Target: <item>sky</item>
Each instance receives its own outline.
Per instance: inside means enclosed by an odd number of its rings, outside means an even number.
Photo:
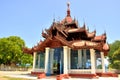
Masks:
[[[43,39],[41,35],[42,31],[42,30],[47,29],[50,27],[54,19],[57,21],[60,21],[65,18],[67,9],[67,2],[69,1],[70,3],[71,16],[74,20],[75,17],[78,21],[79,23],[79,26],[81,26],[85,23],[88,28],[89,26],[89,31],[91,32],[95,30],[96,30],[97,33],[95,34],[99,35],[103,34],[105,31],[107,34],[107,42],[110,43],[114,42],[116,40],[120,40],[120,0],[4,0],[0,0],[0,38],[12,36],[18,36],[22,38],[25,42],[27,47],[31,47],[30,48],[37,44],[39,41]]]

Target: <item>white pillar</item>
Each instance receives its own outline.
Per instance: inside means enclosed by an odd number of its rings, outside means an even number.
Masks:
[[[68,68],[70,71],[71,65],[71,48],[68,48]]]
[[[36,52],[32,53],[34,54],[33,63],[33,71],[35,71],[36,59],[37,52],[36,54]]]
[[[68,52],[68,47],[66,46],[62,47],[64,48],[64,72],[62,73],[67,74],[68,74],[68,66],[67,64],[68,60],[67,62],[68,58],[67,60],[68,56],[67,57]]]
[[[90,49],[91,62],[91,73],[94,74],[95,74],[95,50],[94,49]]]
[[[54,55],[54,49],[50,49],[50,58],[51,62],[50,66],[51,70],[51,74],[53,74],[53,67]]]
[[[38,54],[38,68],[40,68],[40,54]]]
[[[86,49],[83,50],[84,56],[84,67],[86,67]]]
[[[45,47],[45,73],[49,72],[48,71],[48,66],[49,54],[49,49],[51,49],[47,47],[46,49]]]
[[[104,59],[104,54],[105,53],[101,52],[101,57],[102,69],[103,74],[105,72],[105,68]]]
[[[81,68],[82,68],[82,50],[78,50],[78,67]]]

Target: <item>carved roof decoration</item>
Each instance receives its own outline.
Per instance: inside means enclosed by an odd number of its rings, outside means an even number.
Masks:
[[[107,37],[106,34],[107,33],[101,34],[103,35],[96,36],[96,30],[92,31],[94,32],[89,32],[89,29],[86,29],[86,25],[85,22],[81,28],[78,24],[78,21],[74,18],[73,20],[70,13],[70,5],[68,2],[67,7],[68,5],[67,13],[66,17],[61,21],[60,22],[56,22],[54,21],[50,27],[49,29],[44,29],[46,30],[42,31],[42,36],[44,39],[44,41],[41,41],[34,46],[35,47],[29,48],[23,48],[23,51],[27,53],[32,53],[36,51],[38,52],[41,51],[45,51],[45,47],[48,47],[53,48],[58,47],[67,46],[73,49],[88,49],[93,48],[97,50],[103,51],[107,53],[109,50],[109,46],[106,42]]]

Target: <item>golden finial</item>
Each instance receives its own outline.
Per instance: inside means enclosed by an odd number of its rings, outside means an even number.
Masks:
[[[70,3],[71,2],[67,2],[68,9],[69,9]]]
[[[68,6],[67,12],[67,16],[70,16],[70,10],[69,5],[70,7],[70,2],[67,2],[67,8]]]

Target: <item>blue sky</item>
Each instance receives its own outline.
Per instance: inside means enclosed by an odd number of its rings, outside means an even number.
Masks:
[[[100,35],[106,31],[107,35],[107,42],[110,43],[114,42],[116,40],[120,40],[120,0],[0,0],[0,38],[11,36],[19,36],[25,41],[26,45],[26,46],[31,47],[37,44],[38,40],[39,42],[41,38],[42,39],[41,33],[45,28],[49,28],[52,23],[54,18],[55,18],[56,21],[62,20],[66,15],[67,6],[66,5],[67,2],[70,1],[71,16],[74,18],[74,17],[79,21],[79,25],[82,26],[84,23],[85,22],[87,26],[88,26],[90,31],[92,31],[96,29],[97,33],[97,35]]]

